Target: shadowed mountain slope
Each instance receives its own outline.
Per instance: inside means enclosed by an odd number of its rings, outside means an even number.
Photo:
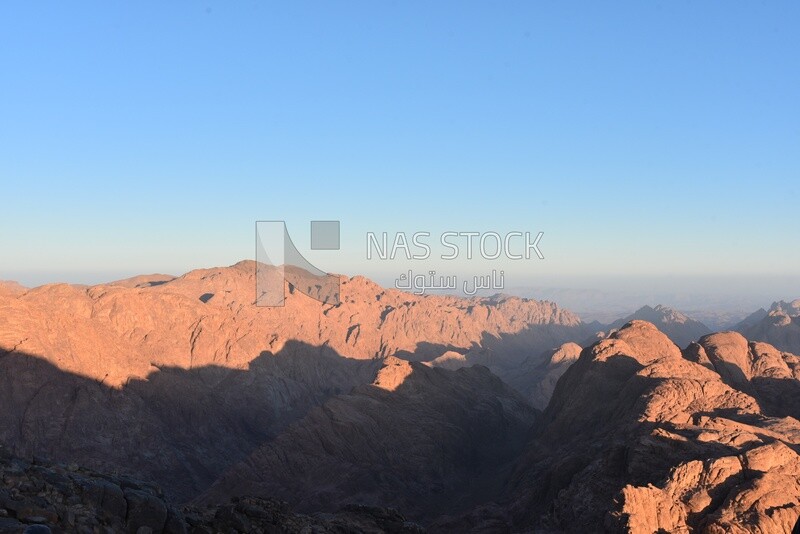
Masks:
[[[61,462],[73,462],[100,471],[125,471],[158,483],[175,499],[186,499],[203,490],[234,462],[244,458],[256,447],[277,434],[281,429],[330,397],[374,381],[380,362],[345,359],[328,350],[290,341],[279,354],[264,353],[242,370],[213,366],[198,367],[190,370],[171,367],[155,368],[143,379],[133,379],[120,388],[109,387],[100,381],[62,371],[43,359],[18,353],[0,355],[0,440],[18,454],[46,456]]]
[[[373,384],[357,387],[349,394],[335,397],[311,412],[227,473],[203,496],[202,501],[215,502],[228,495],[274,496],[287,499],[304,510],[334,509],[353,502],[396,507],[416,518],[436,517],[444,510],[462,510],[497,497],[513,461],[525,443],[535,419],[534,412],[521,397],[483,367],[477,366],[450,372],[388,357]]]

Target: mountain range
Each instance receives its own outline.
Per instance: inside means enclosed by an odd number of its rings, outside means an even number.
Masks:
[[[5,448],[0,465],[6,490],[0,489],[0,532],[39,522],[67,531],[80,527],[152,532],[364,532],[789,532],[800,514],[800,360],[793,345],[798,303],[781,303],[737,332],[713,333],[696,321],[662,306],[646,307],[601,331],[555,304],[506,296],[465,299],[443,296],[419,296],[383,288],[362,277],[341,277],[341,303],[323,305],[288,286],[285,307],[254,307],[255,263],[242,262],[230,267],[192,271],[180,277],[150,275],[97,286],[51,285],[30,289],[7,283],[0,286],[0,438]]]

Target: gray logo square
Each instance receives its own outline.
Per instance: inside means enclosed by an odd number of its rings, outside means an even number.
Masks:
[[[311,243],[310,248],[313,250],[340,250],[340,221],[311,221]]]

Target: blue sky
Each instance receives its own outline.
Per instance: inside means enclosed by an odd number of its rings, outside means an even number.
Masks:
[[[342,254],[313,256],[326,270],[386,277],[395,268],[364,262],[366,231],[519,230],[544,231],[545,261],[517,267],[519,284],[608,276],[699,277],[732,276],[758,281],[800,275],[796,220],[800,186],[800,5],[795,2],[439,2],[314,2],[270,4],[259,2],[114,2],[58,3],[4,2],[0,8],[0,103],[0,176],[4,200],[0,237],[0,277],[35,283],[59,280],[96,281],[142,272],[179,272],[253,257],[253,221],[284,218],[302,249],[310,219],[342,220]]]

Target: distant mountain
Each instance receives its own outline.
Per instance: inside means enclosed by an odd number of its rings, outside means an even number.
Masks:
[[[768,311],[761,309],[754,313],[739,324],[734,330],[742,333],[747,339],[769,343],[782,350],[796,354],[800,354],[800,298],[790,302],[780,301],[773,303]]]
[[[758,324],[765,318],[769,315],[769,312],[763,308],[761,308],[749,315],[736,325],[734,326],[733,330],[741,332],[745,329],[752,327]]]
[[[681,347],[685,347],[690,343],[711,332],[707,326],[700,322],[692,319],[684,314],[666,306],[658,305],[654,307],[646,305],[630,315],[611,324],[609,328],[618,329],[627,323],[636,320],[646,321],[654,324],[676,344]]]
[[[800,299],[796,299],[790,302],[784,301],[780,301],[773,304],[769,312],[781,312],[794,317],[800,315]]]
[[[153,274],[149,275],[139,275],[125,279],[114,281],[106,285],[132,288],[143,288],[162,284],[175,279],[175,276],[163,274]]]
[[[648,283],[645,279],[631,280],[611,277],[601,280],[574,280],[576,286],[594,285],[596,289],[553,287],[514,288],[513,294],[544,300],[550,300],[578,314],[585,322],[598,321],[607,325],[624,316],[645,303],[666,303],[716,331],[732,328],[754,309],[762,305],[763,295],[748,290],[748,279],[735,280],[740,287],[733,292],[720,281],[711,284],[706,280],[691,278],[665,280],[654,278]],[[670,290],[666,288],[680,286],[681,290]],[[735,283],[730,279],[727,284]]]

